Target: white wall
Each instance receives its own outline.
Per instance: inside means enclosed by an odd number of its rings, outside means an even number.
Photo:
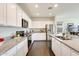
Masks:
[[[53,18],[32,18],[33,22],[32,20],[32,28],[45,28],[45,24],[53,24]]]

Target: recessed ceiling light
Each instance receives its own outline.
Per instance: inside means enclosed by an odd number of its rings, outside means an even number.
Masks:
[[[38,8],[38,4],[35,4],[35,8]]]
[[[58,4],[55,4],[54,7],[58,7]]]
[[[41,13],[36,13],[37,16],[41,15],[39,14]]]

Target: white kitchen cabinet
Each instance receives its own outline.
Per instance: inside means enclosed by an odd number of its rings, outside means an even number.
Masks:
[[[56,45],[55,43],[56,47],[56,54],[55,52],[56,56],[60,56],[61,54],[61,43],[57,40],[55,40]]]
[[[23,19],[27,20],[27,16],[25,12],[23,10],[23,17],[22,15]]]
[[[23,18],[28,21],[28,24],[30,27],[31,25],[31,20],[28,16],[20,7],[18,7],[20,6],[15,3],[0,3],[0,25],[4,25],[8,26],[6,25],[11,26],[16,26],[21,27],[22,25],[22,18]],[[29,24],[30,24],[30,25],[29,25]]]
[[[29,24],[30,19],[31,20],[27,14],[23,11],[23,16],[22,14],[23,19],[25,19]]]
[[[2,55],[0,56],[26,56],[26,55],[28,51],[28,44],[27,37],[26,39],[15,46],[10,49]]]
[[[12,56],[16,55],[16,47],[18,46],[15,46],[2,55],[0,56]]]
[[[10,3],[8,3],[7,6],[7,12],[6,10],[7,14],[7,25],[14,26],[16,26],[16,4]]]
[[[6,6],[7,8],[7,3],[5,3],[4,6],[4,25],[8,24],[7,23],[7,14],[6,16],[7,12],[6,10],[7,10]]]
[[[28,14],[23,11],[23,16],[22,14],[23,19],[25,19],[28,23],[28,28],[30,28],[32,24],[31,25],[32,21],[31,23],[32,19],[31,21],[30,17],[27,15]]]
[[[57,48],[56,39],[54,38],[52,38],[52,50],[56,56],[57,53]]]
[[[62,43],[61,44],[61,56],[70,56],[70,48],[65,45]]]
[[[52,38],[52,50],[56,56],[56,44],[55,46],[56,42],[55,44],[55,40],[56,39]]]
[[[52,44],[51,42],[52,46],[52,48],[51,46],[53,52],[54,47],[54,38],[52,38]]]
[[[54,38],[52,38],[52,50],[56,56],[60,56],[61,54],[61,45],[59,41],[58,41]]]
[[[6,23],[6,4],[2,3],[0,3],[0,25],[5,25]]]
[[[54,38],[52,38],[52,50],[56,56],[70,56],[70,48],[65,45],[56,39]]]
[[[22,10],[17,4],[17,24],[16,22],[17,26],[22,27],[22,17],[23,15]]]
[[[17,49],[16,56],[25,56],[27,54],[28,50],[28,42],[26,38],[24,41],[17,45]]]
[[[71,56],[79,56],[79,53],[71,49]]]
[[[66,45],[63,43],[57,40],[56,38],[52,37],[52,50],[56,56],[79,56],[79,53]]]
[[[33,33],[32,36],[32,44],[34,40],[46,40],[46,33]]]

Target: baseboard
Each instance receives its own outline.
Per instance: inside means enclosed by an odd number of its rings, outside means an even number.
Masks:
[[[55,56],[55,55],[51,48],[49,49],[50,55],[51,56]]]
[[[52,40],[50,40],[34,40],[34,42],[48,42]]]

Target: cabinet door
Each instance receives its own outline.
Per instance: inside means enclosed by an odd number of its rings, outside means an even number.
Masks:
[[[17,26],[21,27],[22,25],[22,10],[17,4]]]
[[[14,26],[16,26],[16,4],[14,4],[10,3],[12,4],[8,3],[7,6],[7,25]]]
[[[5,17],[6,9],[6,4],[2,3],[0,3],[0,25],[4,25],[5,22],[6,24],[6,18],[5,20],[6,15]]]
[[[70,56],[70,48],[63,44],[61,44],[61,55],[64,56]]]
[[[54,39],[52,37],[52,48],[51,46],[52,50],[53,52],[54,46]]]
[[[6,6],[7,8],[7,3],[4,3],[4,25],[7,25],[7,14],[6,16],[7,12],[6,10],[7,10]]]
[[[22,17],[26,20],[27,20],[27,16],[25,12],[23,10],[23,16]]]
[[[36,33],[32,34],[32,44],[34,40],[46,40],[46,34],[44,33]]]
[[[79,53],[71,49],[71,56],[79,56]]]
[[[0,56],[15,56],[16,54],[16,46],[12,48],[2,55]]]
[[[18,45],[17,46],[17,50],[16,55],[19,56],[25,56],[27,54],[28,50],[28,44],[27,39],[25,40]]]
[[[56,53],[56,44],[55,46],[56,42],[55,44],[55,38],[52,38],[52,50],[56,56],[55,51]]]
[[[26,56],[26,55],[28,51],[28,44],[27,39],[24,44],[24,45],[21,50],[23,50],[21,55]]]
[[[56,47],[56,53],[55,51],[56,56],[61,56],[61,43],[57,40],[55,40],[56,45],[55,43]]]

